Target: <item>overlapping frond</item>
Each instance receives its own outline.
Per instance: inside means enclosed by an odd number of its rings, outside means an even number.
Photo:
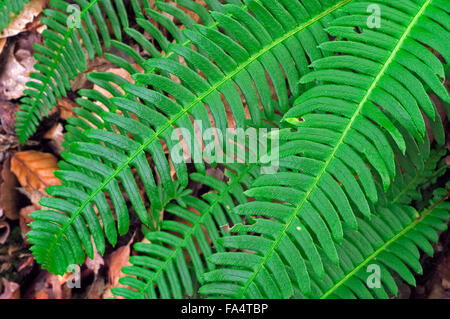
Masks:
[[[12,17],[19,14],[23,9],[25,4],[26,4],[31,0],[0,0],[0,34],[2,34],[4,28],[6,28],[10,22]]]
[[[409,133],[418,141],[424,140],[425,126],[421,110],[435,120],[435,109],[424,87],[424,83],[445,101],[449,98],[440,78],[444,76],[442,64],[424,45],[429,45],[444,56],[449,52],[443,44],[428,40],[422,33],[431,32],[448,39],[448,31],[435,22],[435,11],[444,14],[446,9],[441,1],[405,1],[392,2],[388,1],[374,1],[382,10],[380,29],[370,29],[367,24],[368,18],[367,7],[373,2],[353,1],[342,9],[351,14],[338,17],[328,29],[331,36],[337,36],[338,40],[320,45],[335,54],[313,62],[314,71],[303,77],[302,82],[321,81],[315,87],[300,96],[284,118],[299,128],[294,131],[284,131],[286,141],[280,150],[280,166],[284,171],[257,179],[246,195],[254,197],[255,201],[239,206],[236,210],[238,214],[264,216],[254,224],[234,227],[240,235],[222,239],[227,248],[238,248],[246,252],[217,254],[211,257],[212,262],[246,270],[239,275],[223,273],[222,269],[212,272],[210,280],[216,282],[203,286],[202,291],[207,294],[220,294],[231,297],[259,298],[263,296],[276,298],[292,296],[295,284],[306,297],[312,293],[311,272],[322,278],[326,274],[319,250],[335,265],[339,265],[339,252],[336,243],[343,243],[345,228],[358,229],[358,221],[363,216],[370,219],[372,212],[371,207],[378,201],[377,180],[386,191],[391,184],[396,172],[394,152],[389,140],[393,140],[402,153],[406,148],[406,137]]]
[[[439,146],[435,149],[430,150],[429,140],[427,136],[422,143],[417,143],[408,135],[403,135],[409,139],[410,146],[404,155],[393,145],[396,156],[396,167],[397,171],[395,181],[382,199],[387,200],[393,203],[404,204],[409,204],[413,201],[421,201],[426,200],[422,194],[422,190],[434,184],[437,178],[441,176],[448,169],[443,156],[447,153],[444,145]]]
[[[161,183],[170,196],[174,193],[174,179],[180,186],[186,186],[188,181],[187,167],[184,161],[174,160],[175,144],[181,141],[172,138],[176,129],[182,129],[181,134],[188,144],[190,156],[194,159],[199,146],[192,121],[200,120],[204,130],[213,127],[221,132],[227,132],[228,124],[225,103],[230,107],[235,126],[245,128],[247,106],[252,124],[261,127],[263,117],[274,117],[274,109],[287,109],[289,97],[299,95],[298,79],[307,69],[307,62],[323,56],[317,45],[326,36],[322,29],[313,27],[322,17],[328,17],[350,0],[333,1],[312,4],[308,1],[308,10],[298,1],[247,1],[244,7],[228,4],[220,7],[225,13],[215,12],[211,14],[220,28],[196,25],[197,30],[185,29],[182,34],[192,42],[185,45],[172,43],[169,50],[175,53],[162,58],[151,58],[146,63],[146,72],[135,76],[136,84],[123,83],[109,75],[102,82],[111,90],[110,81],[118,81],[125,94],[108,100],[92,90],[93,97],[109,107],[104,113],[92,101],[84,111],[83,117],[93,124],[88,128],[85,121],[81,119],[77,138],[68,147],[69,151],[62,154],[65,161],[60,163],[60,170],[55,174],[63,180],[62,185],[50,188],[47,193],[57,197],[42,199],[42,205],[52,210],[33,214],[36,216],[50,216],[39,229],[32,229],[29,236],[36,259],[48,270],[58,273],[64,272],[67,265],[82,261],[85,247],[88,253],[92,252],[89,234],[95,235],[93,241],[103,247],[102,234],[114,245],[118,234],[123,234],[128,230],[129,214],[123,193],[127,195],[133,209],[146,226],[152,222],[144,204],[144,199],[151,203],[155,200],[155,187]],[[193,161],[199,174],[205,172],[204,161]],[[276,91],[276,99],[271,96],[267,74],[271,79]],[[143,197],[139,194],[137,186],[138,180],[146,188]],[[103,230],[94,214],[96,208],[99,212]],[[185,63],[171,57],[174,56],[183,56]],[[166,155],[163,148],[164,143],[171,153]],[[107,196],[112,200],[112,207],[107,206]],[[246,101],[246,107],[242,102],[240,92]],[[225,145],[219,137],[219,145]],[[265,112],[260,112],[260,104]]]
[[[285,225],[285,221],[289,216],[289,209],[277,203],[271,203],[264,206],[255,201],[238,206],[234,211],[256,220],[255,224],[245,225],[237,225],[230,231],[236,235],[221,239],[223,245],[228,251],[215,254],[208,259],[218,267],[205,275],[206,283],[200,289],[200,293],[214,297],[251,298],[329,298],[384,298],[397,293],[397,285],[392,278],[389,269],[398,274],[410,284],[416,283],[410,270],[420,274],[419,249],[432,256],[433,249],[430,243],[437,241],[437,233],[446,229],[450,214],[450,204],[447,200],[448,190],[440,189],[436,192],[435,197],[420,214],[410,205],[413,198],[418,198],[417,190],[420,185],[429,181],[424,176],[442,176],[448,167],[442,160],[446,153],[439,149],[423,159],[423,167],[412,174],[406,171],[399,172],[392,191],[385,193],[378,184],[379,203],[370,204],[371,220],[358,213],[356,217],[356,227],[343,226],[342,239],[335,243],[335,257],[338,261],[331,259],[327,249],[333,243],[322,241],[320,231],[326,233],[326,226],[321,226],[320,216],[304,217],[295,220],[294,227],[286,228],[285,237],[279,241],[279,245],[268,255],[267,250]],[[301,181],[301,174],[295,173],[284,174],[286,179]],[[270,176],[264,176],[256,179],[253,185],[259,185]],[[409,156],[400,154],[402,163],[412,160]],[[295,267],[303,266],[301,273]],[[420,144],[428,145],[427,141]],[[310,287],[305,287],[305,281]],[[427,149],[421,145],[421,149]]]
[[[203,276],[205,272],[214,269],[214,265],[206,261],[213,252],[220,252],[225,251],[217,242],[220,237],[229,235],[229,228],[235,224],[244,222],[241,217],[230,213],[235,206],[246,202],[247,198],[243,194],[244,188],[249,186],[255,175],[260,174],[257,166],[232,165],[225,171],[228,181],[224,182],[210,175],[195,173],[190,176],[192,180],[203,184],[212,190],[203,195],[201,200],[192,196],[184,198],[185,207],[174,204],[167,205],[164,214],[165,219],[159,231],[148,232],[145,237],[151,243],[135,243],[134,248],[138,254],[130,258],[131,266],[124,267],[122,271],[127,275],[119,280],[129,288],[114,288],[112,293],[129,298],[181,298],[185,295],[192,296],[196,291],[196,283],[203,283]],[[188,265],[193,264],[193,274]],[[195,282],[192,277],[196,278]]]
[[[438,233],[446,230],[450,214],[449,189],[437,189],[434,200],[430,207],[419,213],[409,205],[395,204],[388,206],[376,206],[374,210],[376,212],[370,222],[358,220],[360,232],[350,230],[346,232],[344,241],[337,247],[341,262],[339,267],[328,262],[324,264],[326,275],[322,278],[312,276],[313,287],[312,298],[341,298],[348,299],[359,298],[363,299],[388,298],[390,294],[396,296],[398,292],[397,284],[393,274],[397,275],[409,284],[415,286],[414,273],[422,274],[422,268],[420,262],[420,249],[432,257],[434,252],[432,244],[438,241]]]

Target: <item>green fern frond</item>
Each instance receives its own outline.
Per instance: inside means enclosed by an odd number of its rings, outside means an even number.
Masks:
[[[377,213],[369,223],[362,220],[358,221],[361,232],[351,231],[346,232],[346,238],[338,248],[341,261],[340,267],[329,263],[324,266],[328,275],[324,278],[313,278],[315,288],[311,298],[343,298],[347,299],[358,298],[366,299],[381,298],[388,298],[388,294],[397,295],[398,291],[396,282],[390,271],[394,272],[409,284],[415,286],[414,272],[422,275],[422,268],[419,261],[420,256],[419,249],[433,257],[433,249],[431,243],[438,242],[438,233],[446,230],[450,214],[449,189],[438,189],[435,193],[435,197],[433,205],[419,214],[412,207],[404,205],[394,205],[387,207],[375,207]],[[377,277],[368,278],[371,274]]]
[[[312,33],[312,26],[350,1],[326,1],[327,5],[314,6],[314,15],[309,12],[298,2],[248,1],[246,7],[240,7],[230,4],[223,6],[226,14],[213,11],[212,15],[223,30],[233,35],[229,36],[212,28],[196,25],[198,31],[184,30],[183,34],[199,48],[197,53],[190,45],[171,44],[171,50],[185,59],[187,65],[167,57],[150,59],[146,63],[149,71],[135,76],[137,83],[120,85],[126,94],[108,101],[92,91],[105,104],[110,104],[109,112],[100,113],[101,122],[96,128],[82,129],[84,138],[80,138],[70,144],[69,151],[61,154],[65,161],[60,163],[59,170],[55,173],[63,182],[61,186],[50,187],[47,192],[54,197],[42,199],[41,204],[51,210],[35,212],[32,217],[44,219],[38,228],[34,228],[28,235],[37,261],[45,268],[56,273],[64,273],[70,264],[83,262],[84,253],[92,254],[92,245],[89,234],[93,235],[95,244],[104,247],[102,240],[104,235],[113,246],[116,242],[118,234],[127,233],[129,224],[129,212],[121,189],[125,191],[136,213],[145,225],[149,225],[151,220],[137,188],[137,180],[142,180],[149,203],[154,202],[156,184],[162,184],[169,195],[174,188],[169,162],[163,150],[162,139],[171,151],[175,143],[171,137],[176,128],[184,128],[191,133],[187,140],[193,139],[192,145],[198,144],[191,120],[201,120],[204,130],[211,127],[207,105],[212,115],[215,127],[226,133],[228,126],[222,94],[230,106],[237,127],[245,128],[246,116],[239,90],[243,93],[253,123],[260,126],[263,118],[260,109],[261,102],[269,118],[274,114],[274,109],[287,109],[289,97],[284,73],[287,79],[292,96],[299,93],[297,84],[300,74],[307,70],[307,56],[311,59],[323,56]],[[186,187],[188,180],[187,168],[184,162],[175,161],[170,153],[178,184]],[[270,75],[277,94],[277,101],[272,99],[266,73]],[[197,169],[200,174],[205,171],[203,162],[195,163]],[[94,208],[98,209],[103,227],[95,216]],[[325,37],[321,28],[315,34],[319,39]],[[106,198],[109,194],[113,208],[108,207]],[[157,176],[152,171],[149,160],[153,161]],[[169,75],[177,77],[181,83],[174,81]],[[198,52],[207,51],[208,58]],[[199,76],[198,71],[202,71],[206,78]],[[195,155],[195,149],[189,149],[190,153]],[[309,40],[300,43],[306,36]],[[108,82],[117,80],[109,77]]]
[[[228,227],[243,221],[240,216],[230,213],[235,206],[246,202],[247,198],[243,194],[243,187],[248,187],[250,183],[259,172],[256,166],[231,165],[232,170],[228,169],[224,172],[228,179],[226,183],[212,176],[197,173],[191,174],[191,179],[209,187],[213,190],[205,194],[202,200],[191,196],[185,199],[186,207],[173,204],[167,206],[164,213],[167,220],[163,221],[161,231],[147,232],[146,237],[151,243],[136,243],[133,248],[139,253],[130,258],[131,266],[124,267],[122,270],[127,276],[120,279],[120,283],[129,286],[129,288],[113,288],[113,294],[129,298],[182,298],[184,294],[191,296],[195,293],[194,284],[188,264],[192,263],[194,275],[197,281],[202,283],[204,272],[214,269],[214,265],[206,261],[213,251],[225,251],[218,243],[218,238],[229,235]],[[174,220],[168,216],[176,216],[179,220]]]
[[[248,276],[236,278],[218,271],[212,279],[228,281],[202,287],[203,292],[235,297],[261,298],[261,288],[270,298],[284,298],[293,295],[293,281],[304,295],[310,295],[313,287],[305,258],[310,262],[313,274],[324,277],[324,267],[316,243],[333,264],[339,265],[339,255],[335,244],[344,241],[344,228],[357,229],[359,215],[371,218],[371,206],[379,200],[375,181],[379,180],[384,190],[388,189],[396,172],[394,152],[388,138],[393,139],[403,153],[406,147],[405,138],[397,127],[402,127],[419,141],[423,139],[425,128],[421,108],[430,118],[435,119],[435,109],[422,84],[421,79],[440,97],[447,101],[448,95],[439,78],[443,69],[440,60],[425,53],[422,44],[430,45],[445,56],[448,52],[442,43],[422,37],[429,30],[445,39],[450,33],[428,18],[433,12],[445,10],[441,1],[424,0],[420,1],[400,1],[393,4],[389,1],[376,1],[382,8],[381,28],[371,31],[367,26],[369,2],[355,0],[343,8],[352,14],[338,17],[329,28],[330,35],[346,39],[321,44],[323,49],[342,54],[327,57],[312,62],[316,70],[306,75],[301,82],[324,81],[300,96],[285,118],[300,128],[293,132],[287,131],[285,135],[286,143],[280,147],[280,167],[289,170],[258,178],[246,194],[256,200],[237,207],[236,212],[243,215],[259,215],[276,220],[260,219],[254,224],[246,226],[238,225],[233,229],[241,235],[223,239],[224,245],[231,249],[237,248],[256,252],[226,253],[213,255],[210,261],[218,264],[245,267]],[[255,246],[255,235],[249,236],[248,232],[264,235]],[[293,270],[292,282],[284,265]]]
[[[156,1],[155,5],[160,11],[146,7],[145,12],[149,18],[157,22],[163,30],[156,28],[137,8],[137,15],[136,22],[142,29],[153,37],[153,41],[147,39],[145,35],[139,31],[129,28],[125,28],[124,32],[138,44],[143,51],[140,55],[131,46],[116,40],[111,41],[112,45],[121,52],[121,56],[106,52],[104,57],[118,67],[127,71],[131,76],[140,73],[136,66],[147,72],[151,71],[147,66],[145,57],[164,57],[157,47],[162,48],[166,58],[177,59],[176,53],[169,49],[170,44],[168,39],[163,35],[164,31],[174,39],[176,43],[182,43],[187,46],[190,42],[177,25],[165,15],[171,15],[175,18],[185,23],[188,29],[195,30],[195,22],[184,11],[160,1]],[[109,100],[96,90],[90,89],[82,89],[77,93],[81,96],[75,100],[79,106],[73,110],[77,117],[69,118],[66,128],[68,132],[65,137],[64,146],[70,150],[70,142],[87,139],[81,134],[84,129],[95,127],[99,128],[103,126],[101,115],[105,109],[115,112],[115,108]],[[87,75],[87,79],[93,84],[105,90],[114,97],[123,97],[123,95],[117,88],[128,82],[116,74],[105,72],[94,72]],[[216,27],[211,25],[212,18],[210,13],[204,8],[191,0],[179,0],[177,3],[187,9],[195,9],[201,18],[203,23],[209,27]],[[222,5],[215,0],[206,1],[211,7],[222,8]],[[102,104],[103,110],[98,104]]]
[[[426,186],[434,179],[445,174],[448,168],[444,159],[447,153],[442,146],[430,153],[429,146],[429,140],[427,136],[424,141],[415,146],[421,151],[404,154],[397,154],[396,158],[399,163],[399,169],[394,182],[388,193],[380,195],[380,200],[372,210],[375,216],[369,222],[359,219],[359,231],[346,230],[344,236],[344,242],[338,245],[338,252],[341,262],[339,267],[326,262],[326,278],[319,278],[313,274],[314,292],[310,297],[319,298],[386,298],[390,295],[397,296],[398,291],[397,282],[392,274],[395,273],[409,284],[415,286],[415,280],[412,272],[422,274],[422,269],[419,261],[420,249],[432,257],[434,248],[429,244],[437,241],[437,233],[446,230],[448,221],[450,217],[450,202],[448,202],[449,189],[439,189],[434,192],[434,198],[428,201],[425,208],[421,214],[409,205],[413,200],[423,200],[420,190]]]
[[[394,183],[393,191],[385,193],[378,187],[379,201],[376,205],[370,204],[371,220],[357,213],[355,229],[344,224],[342,238],[335,245],[335,256],[338,261],[331,259],[326,247],[332,245],[331,240],[324,245],[319,232],[321,219],[317,216],[295,219],[291,228],[285,228],[285,221],[289,216],[289,209],[281,204],[265,203],[265,207],[256,201],[238,206],[235,210],[239,214],[256,219],[256,223],[248,225],[237,225],[230,230],[237,235],[221,239],[223,246],[229,251],[215,254],[208,259],[218,267],[204,275],[206,283],[200,289],[200,293],[214,297],[249,298],[314,298],[329,297],[352,298],[386,298],[388,294],[383,287],[387,288],[390,294],[396,295],[398,288],[387,269],[392,269],[410,284],[414,284],[414,278],[407,267],[420,274],[419,253],[418,248],[430,255],[434,252],[429,241],[435,242],[437,238],[436,232],[445,230],[446,224],[450,217],[450,202],[442,203],[448,196],[448,190],[438,190],[436,197],[420,217],[416,210],[407,203],[402,203],[398,200],[403,197],[403,201],[416,195],[420,183],[426,180],[423,176],[431,175],[442,176],[448,167],[444,163],[443,170],[438,162],[447,154],[440,149],[430,153],[428,158],[422,158],[424,166],[414,174],[407,172],[400,172]],[[367,288],[367,266],[374,263],[380,267],[383,285],[373,290]],[[283,229],[287,229],[278,247],[268,256],[267,251],[276,237]],[[285,182],[295,180],[301,184],[303,174],[293,173],[283,173]],[[264,176],[256,179],[252,186],[260,184],[273,176]],[[407,156],[401,154],[403,162],[411,161]],[[301,273],[295,267],[303,266]],[[421,144],[428,146],[427,141]]]
[[[23,9],[25,4],[26,4],[31,0],[0,0],[0,34],[2,34],[3,30],[7,27],[10,22],[12,17],[19,14]]]

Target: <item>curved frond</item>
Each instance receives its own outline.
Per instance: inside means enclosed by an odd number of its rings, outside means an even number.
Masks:
[[[149,50],[152,56],[161,56],[159,50],[139,32],[133,29],[128,19],[127,9],[123,0],[78,0],[73,4],[63,0],[51,0],[49,9],[44,10],[44,17],[41,22],[48,27],[43,33],[44,45],[35,45],[35,57],[38,62],[34,68],[39,71],[31,74],[32,81],[27,84],[28,89],[24,91],[25,97],[17,114],[16,132],[21,142],[25,142],[35,131],[43,115],[47,116],[59,97],[65,96],[70,89],[71,82],[81,73],[85,72],[88,62],[98,56],[104,55],[115,63],[120,63],[123,59],[106,52],[113,48],[126,51],[142,61],[144,59],[122,42],[124,37],[130,37],[145,49]],[[160,12],[153,10],[148,0],[131,0],[131,6],[136,17],[137,26],[141,28],[155,38],[155,42],[164,50],[167,49],[168,41],[156,27],[147,20],[146,14],[155,21],[168,28],[175,39],[181,40],[178,36],[181,32],[171,21]],[[182,20],[186,23],[194,24],[193,20],[180,9],[176,9],[176,13],[186,18]],[[172,11],[171,7],[161,2],[156,2],[157,7]],[[193,1],[187,0],[179,1],[180,5],[190,8]],[[192,8],[199,10],[197,5]]]
[[[112,30],[112,36],[120,40],[122,36],[121,26],[128,27],[128,19],[123,0],[114,1],[114,5],[111,0],[78,0],[75,5],[62,0],[51,0],[51,8],[44,10],[45,17],[41,21],[48,27],[43,33],[44,45],[35,45],[35,57],[38,62],[35,67],[38,72],[30,74],[33,81],[27,83],[28,88],[23,92],[28,96],[22,99],[20,109],[17,113],[16,130],[19,140],[23,143],[33,134],[43,115],[47,115],[56,103],[56,99],[65,96],[70,87],[70,81],[75,79],[77,75],[85,70],[87,63],[87,58],[92,59],[97,55],[103,55],[103,48],[100,42],[102,38],[107,50],[111,45],[111,35],[106,22],[106,16],[111,22]]]
[[[342,8],[350,15],[343,15],[334,20],[328,30],[330,35],[338,37],[337,41],[321,44],[321,48],[337,54],[313,61],[315,70],[302,78],[302,83],[315,81],[320,83],[300,96],[284,118],[299,128],[294,131],[287,130],[281,135],[286,141],[280,148],[280,167],[286,171],[258,178],[246,194],[256,200],[237,207],[237,214],[264,216],[251,225],[237,225],[234,229],[239,235],[223,239],[224,246],[245,252],[216,254],[211,257],[211,262],[236,268],[243,267],[247,270],[247,278],[237,278],[232,274],[226,274],[219,270],[209,279],[218,283],[203,286],[202,291],[207,294],[221,294],[229,297],[246,298],[285,298],[293,295],[294,282],[305,296],[312,294],[311,272],[322,278],[325,272],[319,250],[335,265],[339,265],[338,243],[343,243],[345,228],[357,229],[360,217],[371,218],[371,206],[378,201],[377,179],[386,191],[395,177],[396,169],[394,151],[388,139],[394,140],[400,150],[405,153],[406,146],[405,135],[410,134],[419,141],[423,140],[425,126],[421,110],[431,118],[435,119],[435,109],[424,87],[424,83],[444,100],[448,100],[448,94],[440,79],[444,76],[442,64],[435,56],[431,57],[424,45],[430,46],[444,56],[449,52],[441,42],[431,41],[422,35],[430,31],[447,40],[449,32],[434,21],[436,11],[445,14],[442,2],[429,0],[394,2],[381,0],[376,2],[354,1]],[[367,7],[373,3],[380,5],[382,12],[380,29],[370,29],[367,24],[368,18]],[[286,268],[292,269],[292,279]]]
[[[223,32],[197,24],[195,32],[187,28],[182,32],[192,43],[185,46],[173,42],[169,49],[184,58],[186,63],[167,57],[149,59],[146,63],[149,71],[135,76],[136,84],[127,83],[120,85],[126,95],[108,100],[93,92],[105,104],[110,104],[109,111],[101,112],[98,107],[92,110],[100,115],[94,127],[81,129],[83,136],[70,144],[69,151],[61,154],[65,160],[56,174],[64,181],[62,185],[49,188],[48,193],[56,197],[43,199],[41,204],[51,209],[48,213],[59,223],[46,220],[40,229],[34,229],[29,233],[33,240],[33,253],[44,268],[56,273],[64,272],[67,265],[82,261],[85,249],[92,252],[89,234],[95,234],[94,241],[102,245],[99,220],[93,215],[98,209],[106,238],[114,246],[118,234],[124,234],[128,231],[129,214],[122,190],[126,193],[133,209],[145,225],[149,225],[151,220],[137,187],[137,180],[141,181],[146,191],[144,197],[150,204],[154,201],[155,187],[161,183],[170,196],[174,193],[174,179],[183,187],[188,184],[187,164],[179,159],[179,150],[175,147],[179,140],[172,137],[178,128],[186,141],[191,141],[189,152],[194,159],[200,149],[192,121],[201,121],[204,131],[213,127],[222,132],[227,132],[228,122],[223,96],[230,109],[237,128],[245,128],[247,107],[252,122],[258,127],[263,126],[260,103],[264,109],[266,118],[272,118],[276,109],[287,109],[289,97],[285,79],[293,96],[299,93],[298,78],[307,68],[307,56],[312,60],[324,55],[317,49],[318,39],[325,37],[322,29],[313,32],[315,24],[349,2],[351,0],[333,1],[307,8],[297,1],[247,1],[246,8],[229,4],[222,6],[227,14],[216,12],[211,13]],[[276,99],[272,98],[266,73],[270,76],[276,92]],[[205,172],[203,159],[194,162],[198,172]],[[106,204],[107,195],[112,199],[112,209]],[[170,151],[167,158],[163,147],[164,143]],[[222,148],[225,143],[222,137],[217,140]],[[175,176],[172,177],[170,164],[174,166]],[[240,91],[246,102],[246,107],[242,103]],[[89,120],[96,120],[88,111]],[[149,167],[152,161],[156,172]],[[33,215],[37,217],[44,213],[40,212]],[[300,41],[306,37],[309,41]]]

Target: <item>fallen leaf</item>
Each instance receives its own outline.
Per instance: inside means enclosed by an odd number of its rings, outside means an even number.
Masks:
[[[33,22],[35,17],[39,15],[48,4],[48,0],[33,0],[26,4],[25,3],[21,12],[17,15],[12,17],[9,24],[3,31],[0,35],[0,38],[5,38],[9,37],[14,36],[26,30],[27,25],[32,22]]]
[[[74,117],[73,109],[74,107],[78,107],[78,105],[72,100],[68,98],[64,97],[57,100],[57,107],[60,111],[60,117],[65,120],[70,117]]]
[[[30,216],[30,215],[33,211],[37,210],[37,206],[32,205],[24,207],[20,211],[20,225],[21,235],[24,241],[29,244],[28,240],[26,236],[26,235],[31,228],[27,225],[33,221],[33,220]]]
[[[18,105],[8,102],[0,102],[0,122],[3,128],[3,129],[6,133],[11,135],[15,135],[15,126],[16,118],[15,113],[18,109]]]
[[[135,234],[134,233],[129,242],[125,245],[120,247],[113,252],[111,254],[108,260],[109,269],[108,274],[108,282],[105,293],[102,298],[111,298],[115,296],[111,292],[111,288],[116,287],[125,287],[119,283],[119,279],[125,275],[122,272],[122,267],[130,265],[129,260],[131,251],[130,246],[134,239]]]
[[[109,268],[108,277],[109,283],[113,286],[117,286],[119,283],[119,279],[123,276],[122,269],[124,266],[129,265],[130,251],[131,251],[129,243],[117,249],[110,255],[109,264]]]
[[[17,99],[23,96],[23,92],[26,87],[26,83],[32,80],[30,77],[30,73],[35,71],[34,66],[36,62],[32,54],[32,51],[21,49],[15,51],[15,44],[7,48],[5,53],[7,57],[4,69],[0,76],[0,96],[8,100]]]
[[[6,221],[0,221],[0,244],[5,244],[9,236],[10,232],[10,227],[8,222]]]
[[[7,41],[7,39],[5,38],[1,39],[0,40],[0,54],[1,54],[4,48]]]
[[[17,177],[21,186],[25,189],[33,204],[39,207],[39,203],[37,202],[40,196],[45,196],[45,190],[48,186],[60,184],[60,180],[54,176],[54,172],[57,168],[57,160],[55,156],[49,153],[44,153],[32,150],[30,151],[16,152],[11,159],[11,170]]]
[[[63,149],[62,144],[64,140],[64,138],[63,127],[61,123],[56,123],[50,130],[45,133],[44,138],[49,139],[51,148],[53,149],[56,154],[60,154]]]
[[[1,278],[0,292],[0,299],[19,299],[20,297],[20,287],[17,283],[9,281],[5,278]],[[2,285],[3,288],[1,288]]]
[[[19,217],[17,206],[17,191],[16,186],[18,186],[18,182],[15,176],[11,171],[10,166],[10,159],[7,159],[4,163],[3,167],[1,171],[1,175],[0,194],[0,209],[4,210],[5,217],[11,220],[17,220]]]

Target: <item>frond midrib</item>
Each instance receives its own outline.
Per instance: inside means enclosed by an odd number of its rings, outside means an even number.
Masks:
[[[63,50],[68,40],[76,28],[75,23],[74,26],[69,27],[66,32],[58,50],[57,51],[54,58],[53,63],[45,79],[45,82],[42,82],[42,87],[40,90],[38,95],[33,99],[33,103],[27,112],[23,122],[21,124],[20,131],[17,132],[20,142],[24,143],[29,136],[25,131],[34,114],[34,111],[40,102],[45,91],[50,82],[57,66],[61,58]],[[92,0],[87,7],[80,12],[80,21],[82,21],[87,12],[96,4],[101,0]]]
[[[441,203],[445,201],[449,197],[450,191],[440,199],[440,200],[433,205],[410,224],[403,229],[397,234],[376,250],[364,260],[343,278],[320,297],[321,300],[326,298],[353,276],[368,263],[373,260],[381,253],[384,251],[398,239],[405,235],[407,233],[423,220],[426,217]]]
[[[352,117],[343,132],[341,136],[327,160],[325,162],[321,170],[308,190],[287,221],[284,227],[262,259],[257,268],[242,289],[238,297],[241,298],[245,295],[245,291],[256,277],[268,259],[278,246],[284,236],[300,210],[301,209],[311,193],[315,188],[331,162],[339,148],[342,144],[353,123],[359,115],[363,107],[368,100],[372,92],[376,87],[378,83],[390,65],[414,26],[432,0],[426,0],[426,1],[418,12],[414,17],[397,43],[383,67],[377,75],[363,98],[359,104]]]
[[[75,219],[80,215],[83,210],[95,197],[99,193],[126,167],[153,142],[161,136],[161,134],[167,130],[191,109],[211,94],[216,91],[225,83],[230,80],[254,61],[284,41],[318,21],[351,1],[352,0],[344,0],[342,1],[294,29],[265,47],[257,53],[249,58],[246,62],[240,65],[232,72],[228,74],[220,81],[211,86],[207,91],[202,94],[187,106],[180,112],[168,121],[149,138],[133,153],[94,191],[88,197],[71,216],[69,220],[56,235],[53,241],[51,242],[47,251],[47,264],[50,253],[55,246],[59,239],[65,232],[67,228],[71,226]],[[128,92],[125,96],[128,96]]]

